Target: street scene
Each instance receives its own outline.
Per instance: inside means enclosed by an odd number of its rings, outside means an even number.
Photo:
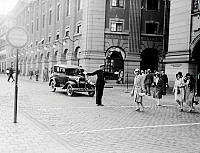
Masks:
[[[200,38],[200,0],[61,0],[0,0],[0,80],[1,84],[0,93],[0,153],[200,153]]]
[[[14,86],[13,82],[7,83],[7,77],[1,75],[0,79],[2,86],[0,94],[1,98],[0,110],[1,114],[1,127],[0,152],[60,152],[78,152],[96,153],[103,152],[107,153],[154,152],[183,152],[188,153],[199,152],[199,145],[200,135],[199,126],[200,110],[198,105],[196,112],[192,113],[187,112],[188,107],[184,106],[184,112],[179,112],[177,105],[174,100],[174,96],[170,95],[165,95],[161,102],[162,106],[156,106],[156,101],[150,96],[143,99],[144,106],[144,112],[139,112],[135,111],[136,105],[133,101],[133,97],[130,96],[130,92],[126,94],[127,88],[120,86],[116,86],[112,88],[105,88],[103,99],[104,108],[95,106],[95,97],[90,97],[85,94],[78,94],[73,97],[69,97],[62,89],[52,93],[47,83],[32,81],[23,77],[19,78],[18,123],[13,126],[13,116]],[[128,87],[128,92],[132,89]]]

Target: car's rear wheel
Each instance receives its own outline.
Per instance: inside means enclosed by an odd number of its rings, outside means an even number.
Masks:
[[[92,97],[95,95],[95,91],[89,91],[88,94],[91,98]],[[91,89],[95,89],[95,87],[91,87]]]
[[[67,90],[67,95],[69,96],[73,96],[74,93],[73,88],[71,84],[70,83],[67,87],[66,92]]]
[[[53,92],[57,91],[56,90],[55,84],[56,86],[56,84],[54,80],[52,80],[50,85],[52,93]]]

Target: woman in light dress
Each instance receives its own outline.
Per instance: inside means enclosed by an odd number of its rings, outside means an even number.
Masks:
[[[144,94],[145,96],[145,93],[143,93],[144,89],[144,85],[143,80],[140,74],[140,70],[139,69],[135,69],[134,73],[135,73],[134,83],[133,88],[131,94],[132,97],[133,95],[133,99],[135,103],[136,101],[137,107],[136,111],[144,111],[144,107],[142,102],[142,98]]]
[[[185,88],[184,90],[185,86],[185,81],[184,83],[182,72],[178,72],[176,75],[175,83],[174,86],[173,91],[175,95],[175,100],[178,104],[181,112],[183,111],[183,105],[185,93]]]

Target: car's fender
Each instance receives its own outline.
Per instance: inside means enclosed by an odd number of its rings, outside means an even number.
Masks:
[[[50,77],[49,86],[51,86],[51,82],[53,81],[57,82],[56,83],[55,87],[56,86],[58,85],[58,80],[53,77],[51,79]]]

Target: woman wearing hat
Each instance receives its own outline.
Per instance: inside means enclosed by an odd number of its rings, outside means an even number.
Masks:
[[[153,98],[156,98],[157,104],[155,105],[160,106],[161,106],[160,103],[160,99],[162,99],[163,92],[164,88],[164,84],[162,79],[161,78],[161,74],[158,73],[160,72],[155,72],[155,76],[153,85],[154,87],[155,97]]]
[[[183,111],[183,103],[185,95],[185,91],[184,87],[185,89],[185,84],[183,78],[182,72],[178,72],[176,75],[175,83],[174,86],[173,91],[175,95],[175,101],[179,104],[180,110],[181,111]]]
[[[188,112],[193,112],[195,110],[194,105],[195,89],[195,80],[193,76],[189,73],[187,73],[184,79],[185,85],[185,100],[186,104],[190,107],[189,108]]]
[[[132,97],[133,95],[133,99],[135,103],[136,101],[137,107],[136,111],[143,111],[144,109],[143,103],[142,102],[142,98],[143,94],[145,95],[145,93],[143,93],[142,92],[144,89],[144,84],[143,84],[141,75],[138,74],[140,74],[140,70],[139,69],[135,69],[134,73],[135,73],[134,83],[133,88],[131,94]],[[141,109],[140,107],[141,105]]]

